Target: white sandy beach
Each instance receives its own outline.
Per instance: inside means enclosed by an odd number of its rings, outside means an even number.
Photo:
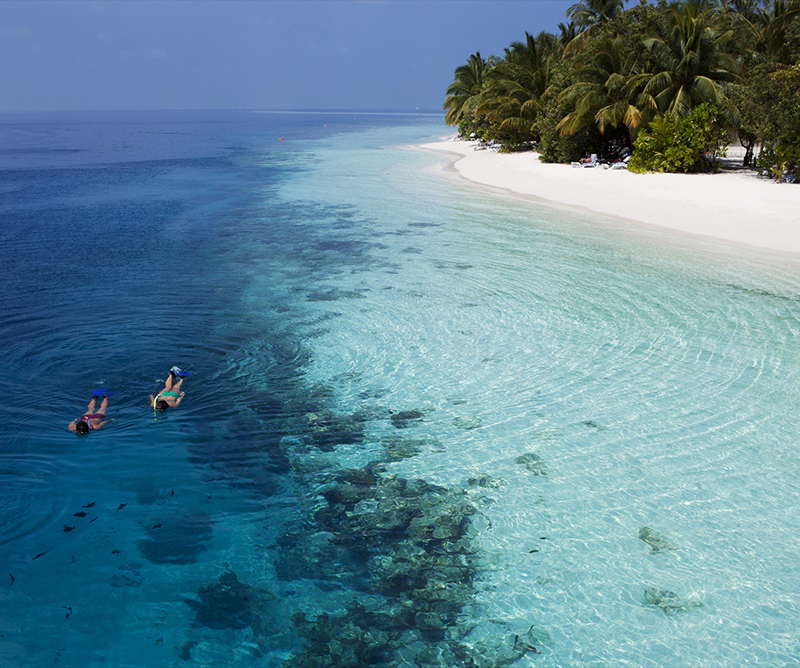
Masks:
[[[640,174],[601,168],[575,168],[568,165],[543,164],[533,152],[503,154],[490,150],[474,150],[475,142],[452,139],[421,145],[423,149],[453,154],[454,162],[449,165],[462,177],[475,183],[506,191],[511,195],[533,198],[550,205],[595,211],[605,215],[674,230],[789,253],[800,253],[800,185],[776,184],[749,171],[727,171],[712,175]]]

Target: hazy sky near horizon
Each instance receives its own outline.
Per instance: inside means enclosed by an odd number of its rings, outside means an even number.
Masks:
[[[572,0],[25,0],[0,0],[0,111],[187,109],[361,109],[440,111],[446,87],[452,82],[454,70],[474,52],[499,55],[513,42],[544,30],[556,33]]]

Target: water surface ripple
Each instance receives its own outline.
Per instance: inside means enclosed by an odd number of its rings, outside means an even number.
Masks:
[[[0,591],[0,664],[11,666],[446,666],[786,666],[798,664],[800,487],[795,421],[800,387],[798,260],[542,208],[457,184],[437,170],[438,156],[395,148],[443,131],[437,118],[175,112],[160,114],[6,118],[0,200],[2,254],[0,416],[7,427],[0,452],[0,543],[8,576]],[[83,439],[65,431],[99,387],[115,390],[108,409],[114,423]],[[156,416],[147,404],[173,364],[193,370],[181,408]]]

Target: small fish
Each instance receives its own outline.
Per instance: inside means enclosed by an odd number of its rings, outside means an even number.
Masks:
[[[77,527],[73,526],[64,525],[63,531],[66,532],[70,532],[76,528]]]
[[[10,582],[10,586],[14,586],[13,585],[16,579],[13,575],[9,573]]]
[[[156,529],[162,527],[163,523],[158,523],[154,525],[153,524],[152,529]]]
[[[111,553],[117,555],[122,553],[118,550],[113,550]]]
[[[125,503],[123,503],[118,506],[117,511],[121,510],[122,509],[128,505]]]
[[[43,552],[36,555],[36,556],[31,559],[34,560],[35,560],[47,554],[47,552]]]
[[[92,502],[90,503],[81,507],[85,508],[91,508],[95,506],[96,502]]]
[[[62,608],[68,611],[65,616],[68,620],[69,619],[72,613],[72,608],[69,606],[62,606]]]
[[[537,553],[540,551],[537,549],[533,549],[529,550],[529,553]]]
[[[174,496],[175,494],[174,489],[171,489],[170,494],[170,496]]]
[[[91,523],[97,520],[98,518],[97,516],[95,517],[91,520],[88,522]]]
[[[87,513],[83,511],[80,511],[73,514],[74,517],[78,517],[83,518],[81,517],[86,517],[88,513]]]

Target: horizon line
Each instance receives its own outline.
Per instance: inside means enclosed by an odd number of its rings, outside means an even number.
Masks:
[[[337,115],[360,114],[387,115],[407,115],[444,116],[444,111],[435,111],[416,108],[412,110],[407,109],[371,108],[358,109],[354,108],[287,108],[283,109],[279,108],[272,109],[268,108],[153,108],[149,109],[62,109],[18,110],[0,110],[0,114],[47,114],[70,113],[159,113],[182,112],[221,112],[277,114],[281,113],[302,114],[330,114]]]

